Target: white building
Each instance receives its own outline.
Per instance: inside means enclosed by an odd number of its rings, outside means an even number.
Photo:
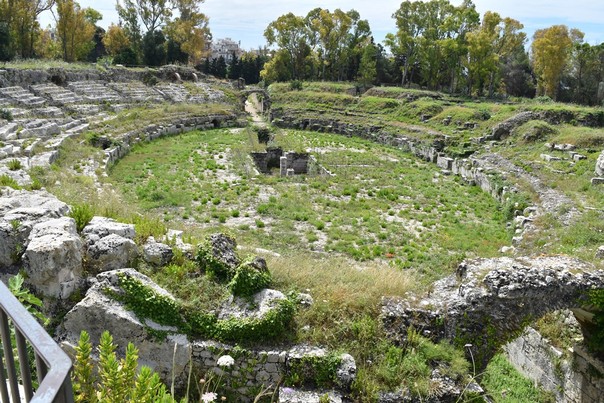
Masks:
[[[232,60],[234,54],[238,57],[242,56],[243,51],[240,47],[240,40],[238,43],[230,38],[223,38],[212,41],[211,46],[211,59],[216,59],[223,55],[223,57],[227,63]]]

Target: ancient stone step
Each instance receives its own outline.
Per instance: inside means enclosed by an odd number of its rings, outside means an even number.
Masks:
[[[39,106],[44,104],[47,102],[42,98],[34,95],[22,87],[16,86],[10,87],[0,88],[0,95],[12,101],[12,103],[31,107],[34,106]]]
[[[112,89],[108,87],[106,82],[100,81],[77,81],[69,83],[68,88],[82,97],[85,101],[97,103],[106,102],[114,102],[122,99],[120,95]]]
[[[44,97],[55,103],[60,105],[64,105],[82,102],[82,97],[67,89],[63,87],[58,86],[52,83],[47,83],[45,84],[33,85],[30,87],[35,94],[39,96]]]
[[[41,108],[37,108],[33,110],[32,111],[32,115],[39,117],[56,118],[61,118],[65,116],[63,110],[55,106],[51,106],[49,107]]]
[[[66,107],[67,111],[80,115],[86,116],[97,115],[101,111],[101,107],[97,104],[71,104]]]
[[[13,134],[17,132],[19,126],[17,123],[13,122],[8,122],[8,123],[2,126],[0,126],[0,140],[3,141],[8,140],[11,134]],[[16,133],[14,136],[16,137]]]
[[[46,152],[39,154],[37,154],[30,158],[29,165],[30,167],[34,167],[38,166],[43,167],[49,167],[52,163],[56,161],[60,153],[56,150]]]
[[[162,102],[166,100],[160,94],[152,88],[145,85],[139,81],[130,81],[128,82],[110,83],[109,87],[121,94],[122,97],[132,102]]]
[[[60,130],[56,122],[43,119],[37,119],[28,121],[23,124],[23,129],[19,132],[17,136],[21,139],[33,137],[40,138],[48,138],[60,133]]]
[[[168,83],[163,83],[156,86],[155,89],[166,99],[170,101],[179,103],[187,101],[189,97],[189,93],[184,86],[180,84]]]

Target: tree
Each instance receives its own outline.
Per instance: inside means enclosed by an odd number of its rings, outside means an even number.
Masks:
[[[501,72],[505,90],[508,95],[520,97],[527,97],[532,98],[535,94],[535,89],[534,78],[532,74],[529,57],[523,45],[518,46],[505,56],[502,62]]]
[[[467,35],[468,49],[467,67],[469,72],[470,89],[476,88],[481,95],[484,87],[489,84],[489,96],[493,96],[495,86],[501,76],[500,69],[505,58],[525,43],[526,35],[520,31],[524,26],[512,18],[501,18],[499,14],[488,11],[484,14],[481,26]]]
[[[284,49],[279,49],[269,61],[265,63],[260,75],[267,85],[273,82],[286,81],[293,80],[292,72],[289,66],[290,54]]]
[[[12,59],[14,55],[12,51],[11,42],[10,30],[8,24],[5,22],[0,22],[0,61],[8,61]]]
[[[123,53],[127,53],[129,52],[135,55],[134,59],[138,62],[142,57],[142,38],[141,29],[138,16],[138,12],[134,2],[130,0],[123,0],[123,5],[118,1],[115,7],[119,17],[119,25],[123,30],[129,41],[129,51],[124,50]]]
[[[373,41],[364,48],[362,57],[360,63],[358,78],[359,82],[365,85],[370,85],[376,81],[377,75],[377,58],[378,50]]]
[[[396,20],[397,30],[397,34],[387,33],[385,43],[390,49],[393,54],[402,61],[401,73],[402,71],[401,86],[412,81],[408,78],[410,67],[414,65],[418,58],[418,53],[417,48],[419,35],[424,30],[424,23],[420,20],[419,7],[423,7],[423,3],[419,2],[404,1],[396,12],[391,16]]]
[[[143,38],[143,60],[146,66],[160,66],[166,63],[165,35],[160,31],[148,31]]]
[[[316,42],[318,54],[321,65],[321,77],[324,79],[340,80],[342,78],[343,62],[345,58],[346,41],[349,31],[352,27],[352,16],[337,8],[333,13],[326,9],[322,9],[318,8],[311,11],[306,18],[306,22],[311,32],[310,37],[314,38]]]
[[[215,59],[215,64],[213,68],[213,73],[216,77],[221,78],[226,78],[227,74],[227,65],[224,57],[222,55]]]
[[[451,92],[455,89],[458,77],[461,73],[462,61],[467,51],[465,37],[479,22],[479,16],[472,2],[468,0],[464,0],[459,7],[455,7],[446,0],[433,0],[428,2],[417,2],[405,1],[393,15],[397,25],[397,34],[387,34],[386,43],[400,63],[402,72],[401,85],[412,82],[410,75],[414,68],[420,71],[422,83],[427,85],[431,88],[436,88],[448,82]]]
[[[569,60],[573,42],[568,29],[565,25],[555,25],[545,29],[536,30],[531,47],[533,67],[538,79],[538,93],[556,99],[557,95],[557,89],[563,72]]]
[[[43,12],[51,9],[55,5],[54,0],[9,0],[0,6],[2,19],[7,25],[9,29],[11,38],[11,53],[15,53],[24,58],[29,58],[34,56],[35,43],[40,31],[40,27],[37,20],[39,15]]]
[[[204,1],[186,0],[175,0],[176,6],[179,11],[179,17],[173,21],[169,22],[166,27],[165,32],[171,40],[179,44],[180,50],[188,55],[188,61],[192,64],[198,64],[204,56],[207,56],[206,45],[211,39],[211,34],[208,26],[209,20],[199,9],[199,4]]]
[[[309,48],[308,42],[309,38],[309,32],[303,18],[296,16],[292,13],[288,13],[279,17],[278,19],[270,23],[266,29],[264,35],[269,45],[275,44],[286,53],[280,53],[280,57],[276,62],[281,63],[285,62],[283,54],[288,56],[287,64],[290,71],[292,79],[300,79],[304,69],[303,64],[306,58]]]
[[[234,52],[230,61],[228,65],[228,78],[236,80],[242,77],[242,66],[241,59],[237,58],[236,54]]]
[[[126,49],[130,47],[131,43],[124,29],[120,26],[112,23],[108,28],[103,38],[103,43],[107,52],[110,56],[115,57]]]
[[[95,32],[95,25],[91,20],[101,15],[97,12],[93,12],[81,9],[79,4],[71,0],[57,0],[57,12],[58,16],[57,25],[57,33],[61,43],[61,47],[64,60],[70,62],[86,59],[86,57],[94,47],[93,39]]]

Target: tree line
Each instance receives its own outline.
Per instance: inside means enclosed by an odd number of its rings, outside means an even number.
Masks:
[[[157,66],[173,62],[194,65],[204,72],[223,78],[244,78],[248,83],[299,80],[356,81],[363,85],[393,85],[412,86],[477,96],[547,96],[553,99],[592,105],[601,103],[603,88],[598,98],[598,86],[604,79],[604,44],[592,45],[584,42],[584,34],[560,24],[536,31],[528,51],[527,38],[519,21],[489,11],[480,16],[471,0],[465,0],[457,7],[447,0],[403,1],[392,16],[396,23],[397,32],[387,34],[384,43],[374,43],[369,23],[358,12],[315,8],[303,17],[288,12],[270,23],[264,32],[267,43],[276,49],[272,52],[249,52],[226,59],[209,57],[210,33],[207,16],[199,9],[204,0],[118,0],[116,7],[120,20],[105,30],[97,25],[103,15],[91,8],[82,8],[75,0],[0,0],[0,60],[36,58],[61,58],[66,61],[94,61],[105,55],[113,64]],[[53,28],[42,29],[38,21],[40,14],[51,10],[56,23]]]
[[[305,16],[297,16],[292,13],[284,14],[269,24],[264,33],[267,43],[278,46],[273,56],[265,65],[261,75],[266,82],[296,80],[350,80],[366,85],[392,84],[425,88],[469,95],[488,96],[545,96],[563,101],[593,105],[603,102],[598,96],[598,86],[604,79],[604,44],[593,46],[584,42],[584,34],[578,30],[558,25],[536,31],[528,52],[526,47],[527,38],[519,21],[488,11],[481,17],[471,0],[465,0],[457,7],[446,0],[404,1],[392,16],[396,22],[397,32],[387,34],[383,45],[374,42],[368,22],[361,19],[356,11],[313,9]]]

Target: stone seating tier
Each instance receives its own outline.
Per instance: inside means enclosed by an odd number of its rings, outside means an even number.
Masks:
[[[109,87],[121,94],[124,98],[129,100],[132,102],[155,102],[157,103],[166,101],[160,93],[138,81],[129,81],[131,82],[119,83],[110,83]]]
[[[68,88],[83,98],[86,102],[113,102],[121,100],[120,95],[112,89],[107,86],[105,82],[99,81],[76,81],[68,84]]]
[[[43,98],[36,96],[22,87],[16,86],[10,87],[0,88],[0,96],[8,99],[14,104],[31,107],[39,106],[44,104],[47,102]]]
[[[39,96],[44,97],[49,99],[53,102],[60,105],[64,105],[82,102],[82,97],[67,89],[56,85],[52,83],[48,83],[46,84],[33,85],[30,87],[32,91]]]

